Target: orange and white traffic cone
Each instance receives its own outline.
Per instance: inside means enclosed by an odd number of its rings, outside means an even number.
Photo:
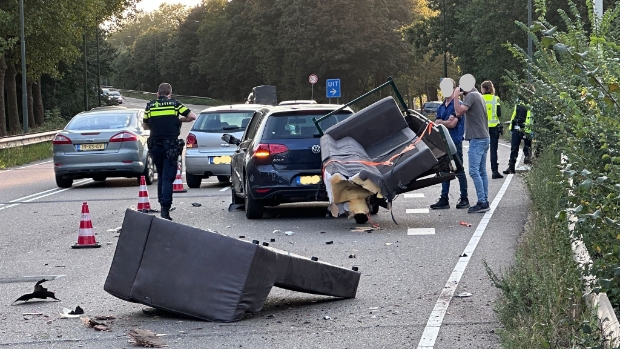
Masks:
[[[175,179],[173,183],[173,193],[183,193],[188,191],[186,190],[184,186],[182,180],[181,169],[181,165],[179,161],[177,168],[177,171]]]
[[[82,205],[81,217],[79,231],[78,240],[76,244],[72,245],[72,248],[98,248],[102,246],[96,242],[89,210],[87,202],[84,202]]]
[[[142,213],[147,213],[151,211],[151,207],[145,179],[145,176],[141,176],[140,181],[140,185],[139,198],[137,207],[137,211],[144,212]]]

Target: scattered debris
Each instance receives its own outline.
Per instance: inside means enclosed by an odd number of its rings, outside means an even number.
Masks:
[[[276,230],[273,231],[274,234],[279,234],[283,232],[281,231],[276,229]]]
[[[357,266],[353,266],[352,269],[354,271],[358,271],[358,267]]]
[[[151,331],[137,328],[129,331],[129,335],[132,339],[129,341],[133,344],[137,346],[153,348],[158,348],[169,347],[160,337],[160,336]]]
[[[295,233],[292,231],[287,231],[284,233],[288,236],[292,235]]]
[[[239,238],[242,239],[246,237],[244,235],[240,235]]]
[[[323,234],[327,233],[324,231],[319,232],[322,234]]]
[[[19,301],[23,301],[25,302],[31,299],[35,298],[44,299],[50,298],[61,301],[55,297],[55,293],[47,290],[48,289],[44,287],[40,284],[48,280],[42,279],[35,284],[33,293],[24,294],[13,302],[14,303]]]
[[[460,221],[460,223],[459,224],[467,227],[471,227],[473,225],[469,223],[464,221]]]
[[[356,255],[355,254],[351,254],[350,256],[349,254],[349,258],[356,258]]]
[[[266,316],[268,318],[275,318],[275,315],[271,314]]]
[[[394,243],[385,243],[385,245],[389,246],[393,244]]]
[[[464,253],[461,255],[459,256],[461,257],[468,257],[468,255]]]
[[[311,256],[311,260],[314,261],[318,261],[318,257],[313,256],[312,258]]]
[[[22,316],[37,316],[44,315],[43,313],[35,312],[31,312],[29,313],[23,313]]]
[[[271,238],[270,241],[270,242],[274,242],[277,240],[275,238]]]
[[[327,241],[326,244],[329,244],[327,245],[332,244],[333,244],[333,241]]]
[[[191,205],[194,207],[200,207],[203,205],[200,203],[192,203]]]
[[[469,297],[473,295],[472,293],[464,292],[460,293],[455,296],[461,298],[468,297]]]
[[[108,320],[112,320],[116,319],[116,317],[111,315],[99,315],[101,316],[96,316],[95,319],[98,320],[103,321]]]
[[[92,328],[98,331],[105,331],[110,332],[111,330],[108,324],[102,323],[103,322],[98,322],[87,317],[81,317],[82,322],[87,326]]]
[[[77,306],[74,311],[64,307],[62,313],[60,313],[60,317],[63,318],[76,318],[80,317],[80,315],[84,314],[84,310],[79,306]]]
[[[323,320],[324,319],[325,320],[329,320],[332,318],[329,316],[324,316]]]
[[[262,245],[265,246],[269,246],[269,243],[265,242],[263,242]]]
[[[108,229],[107,232],[119,233],[121,232],[121,228],[123,227],[116,227],[118,228]]]

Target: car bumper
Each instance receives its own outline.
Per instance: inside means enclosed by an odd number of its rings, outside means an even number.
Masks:
[[[227,153],[222,152],[218,153],[201,153],[197,151],[193,151],[187,148],[185,156],[185,167],[186,173],[198,176],[231,176],[231,171],[230,158],[233,154],[233,152]]]
[[[87,178],[95,176],[118,177],[129,177],[138,175],[144,171],[145,167],[145,163],[142,161],[134,161],[130,163],[118,162],[111,162],[91,164],[71,164],[54,166],[54,170],[56,175],[75,179],[80,178]]]
[[[304,177],[322,176],[320,171],[305,172],[295,171],[282,171],[274,172],[272,166],[267,166],[261,171],[257,171],[249,173],[250,195],[257,200],[271,201],[276,203],[326,201],[328,200],[324,185],[320,182],[317,184],[301,184],[299,178]]]

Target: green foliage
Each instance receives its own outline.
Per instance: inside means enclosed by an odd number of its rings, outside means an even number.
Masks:
[[[0,149],[0,169],[5,169],[11,167],[18,166],[35,161],[46,159],[52,157],[52,146],[51,142],[45,142],[30,145],[11,148],[4,149]]]
[[[559,153],[552,149],[547,149],[537,161],[536,165],[526,178],[531,198],[531,215],[519,245],[514,265],[504,272],[504,276],[499,276],[487,267],[487,271],[495,285],[502,290],[502,296],[496,303],[495,308],[503,327],[499,332],[503,348],[573,348],[590,346],[600,342],[600,333],[592,328],[596,329],[595,321],[585,302],[580,268],[572,259],[571,240],[566,219],[556,219],[556,213],[566,207],[568,198],[566,182],[558,171]]]
[[[620,277],[616,272],[620,266],[620,254],[618,250],[620,239],[620,122],[619,86],[620,64],[617,58],[620,48],[616,43],[617,25],[620,8],[616,7],[608,10],[596,28],[589,32],[585,29],[587,22],[581,19],[578,7],[570,2],[570,12],[559,12],[565,31],[558,29],[543,17],[539,18],[531,28],[531,33],[537,37],[535,58],[531,65],[532,73],[531,81],[517,79],[513,74],[511,80],[514,85],[520,87],[520,94],[533,104],[535,137],[540,147],[557,149],[563,156],[565,161],[561,166],[562,182],[567,184],[566,192],[571,191],[566,207],[556,216],[563,219],[570,213],[576,217],[574,235],[582,238],[593,259],[593,264],[589,270],[599,281],[594,287],[594,292],[605,291],[616,309],[620,308]],[[525,52],[517,46],[512,46],[511,51],[521,62],[528,62]],[[589,4],[589,23],[594,22],[591,2]],[[538,180],[548,182],[551,178],[541,176]]]

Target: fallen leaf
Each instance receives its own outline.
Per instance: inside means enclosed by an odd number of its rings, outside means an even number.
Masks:
[[[129,331],[129,335],[132,339],[133,344],[137,346],[153,348],[158,348],[169,347],[158,335],[151,331],[137,328]]]

